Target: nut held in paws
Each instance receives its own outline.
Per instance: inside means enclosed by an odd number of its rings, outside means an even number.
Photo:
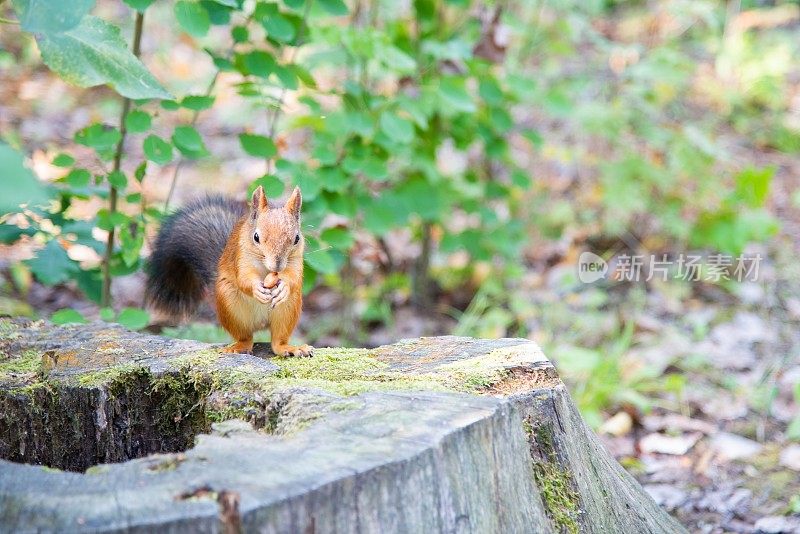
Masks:
[[[277,272],[270,272],[265,278],[263,282],[265,287],[270,289],[274,287],[279,282],[279,277]]]

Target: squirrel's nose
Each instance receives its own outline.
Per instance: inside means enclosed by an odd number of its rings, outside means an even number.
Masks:
[[[266,258],[264,262],[265,267],[271,272],[281,272],[286,267],[287,261],[284,259],[270,258]]]

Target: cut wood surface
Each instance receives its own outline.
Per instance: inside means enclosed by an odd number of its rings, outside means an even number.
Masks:
[[[582,420],[552,365],[533,342],[521,339],[482,340],[454,337],[412,339],[375,349],[319,349],[313,358],[276,358],[257,345],[255,355],[221,355],[216,346],[137,333],[104,323],[59,327],[43,322],[0,319],[0,508],[0,531],[27,531],[316,532],[476,532],[684,532],[683,528],[653,502],[636,481],[613,460]]]

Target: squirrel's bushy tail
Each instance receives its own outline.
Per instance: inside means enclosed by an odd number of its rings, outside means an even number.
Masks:
[[[149,263],[145,301],[154,308],[174,318],[185,319],[191,317],[215,282],[219,260],[236,223],[247,211],[246,203],[221,196],[208,196],[190,202],[163,221]]]

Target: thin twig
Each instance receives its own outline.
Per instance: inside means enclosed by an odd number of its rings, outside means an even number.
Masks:
[[[176,187],[179,174],[182,169],[186,159],[181,155],[174,169],[169,190],[162,213],[166,214]],[[221,71],[218,69],[215,73],[205,93],[206,97],[211,96],[219,77]],[[193,127],[198,119],[200,111],[198,110],[193,113],[191,124]],[[253,20],[254,12],[247,16],[243,24],[246,27]],[[233,43],[230,48],[229,54],[233,54],[236,43]]]
[[[109,231],[106,243],[106,249],[103,264],[103,281],[101,306],[108,307],[111,303],[111,275],[110,268],[114,247],[115,229],[113,225]],[[117,145],[113,163],[113,173],[120,170],[125,140],[127,132],[125,122],[131,106],[131,100],[125,96],[122,103],[122,109],[120,117],[120,139]],[[132,50],[134,56],[139,57],[141,48],[141,39],[143,30],[144,12],[137,12],[135,22]],[[113,185],[109,185],[109,212],[112,216],[117,210],[118,191]]]
[[[168,212],[169,205],[175,190],[178,176],[185,162],[185,158],[181,155],[174,169],[168,194],[166,198],[163,213]],[[217,70],[208,87],[204,95],[206,97],[211,96],[217,81],[219,77],[220,71]],[[195,126],[199,117],[200,110],[195,110],[192,115],[191,126]]]
[[[268,131],[268,136],[274,143],[275,130],[276,130],[278,118],[282,110],[283,102],[287,91],[286,86],[282,87],[273,111],[271,117],[268,110],[268,120],[269,124]],[[296,38],[297,46],[293,47],[289,54],[288,63],[290,64],[294,63],[298,51],[303,37],[302,33],[298,33]],[[301,30],[306,26],[308,17],[313,0],[308,0],[306,3],[302,20]],[[266,174],[269,174],[274,156],[266,159]]]

